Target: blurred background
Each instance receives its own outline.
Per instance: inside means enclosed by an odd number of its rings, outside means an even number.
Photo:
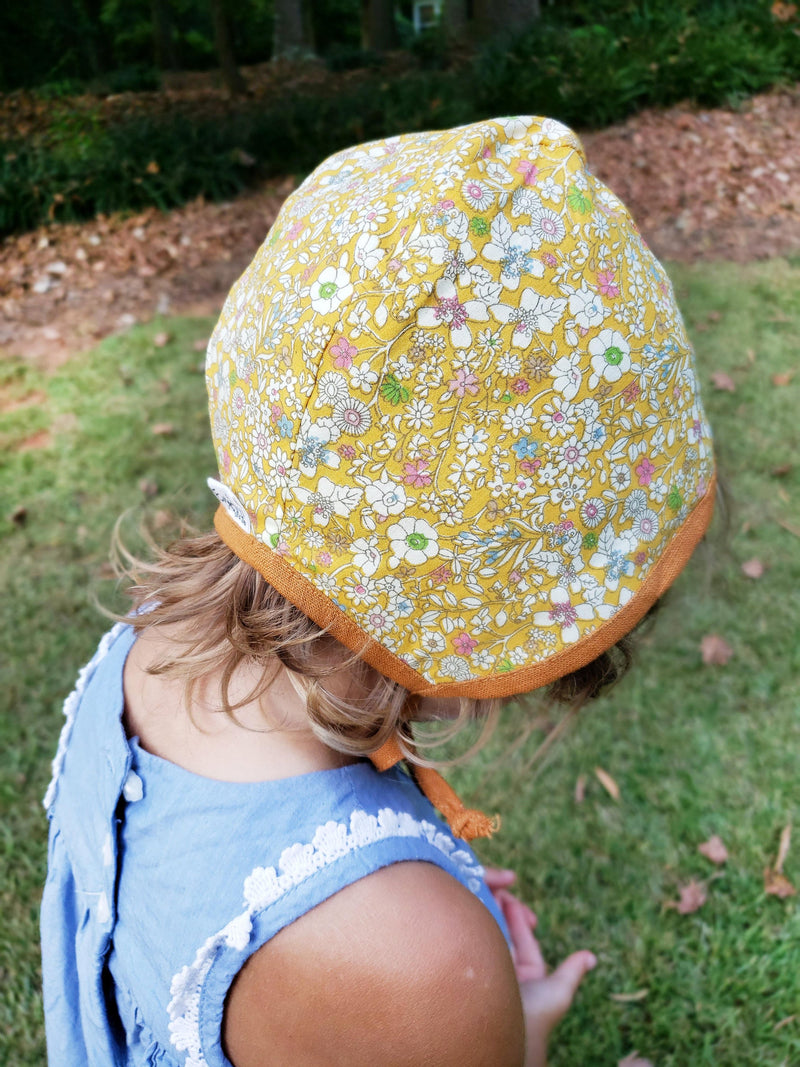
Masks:
[[[800,21],[796,4],[777,0],[191,0],[6,0],[0,7],[0,912],[0,1064],[39,1067],[45,1063],[38,950],[38,908],[44,876],[47,826],[41,804],[71,682],[108,624],[95,603],[124,608],[107,560],[116,517],[133,507],[129,541],[143,516],[158,538],[168,540],[185,520],[208,529],[214,505],[204,483],[215,468],[205,407],[202,353],[226,292],[262,241],[284,198],[327,153],[365,139],[517,112],[553,115],[579,130],[592,169],[626,202],[647,240],[668,267],[692,337],[721,469],[730,486],[730,513],[678,582],[640,648],[637,669],[572,727],[545,705],[525,720],[511,707],[490,747],[452,775],[467,800],[504,816],[503,831],[482,853],[486,861],[518,870],[520,894],[540,913],[539,933],[548,959],[587,945],[601,960],[553,1042],[553,1067],[789,1067],[800,1062],[800,943],[797,755],[800,750],[800,359]]]

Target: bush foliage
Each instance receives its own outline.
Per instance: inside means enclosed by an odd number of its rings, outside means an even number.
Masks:
[[[410,130],[455,125],[495,114],[522,113],[549,114],[581,129],[605,126],[647,106],[666,106],[686,99],[704,107],[739,101],[756,91],[800,77],[800,35],[792,22],[780,22],[762,0],[671,4],[641,1],[621,6],[572,3],[550,9],[522,35],[490,42],[465,64],[440,71],[431,63],[388,81],[378,70],[336,96],[310,89],[268,104],[243,101],[228,119],[191,119],[177,110],[107,125],[96,112],[71,113],[65,100],[55,110],[48,133],[30,141],[0,144],[0,235],[27,229],[45,221],[87,218],[98,213],[155,204],[165,210],[201,194],[214,199],[229,197],[245,185],[269,175],[306,172],[325,155],[354,142]],[[349,66],[353,56],[335,55],[333,66]]]

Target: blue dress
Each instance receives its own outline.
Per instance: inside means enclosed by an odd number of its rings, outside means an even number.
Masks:
[[[130,626],[118,623],[104,638],[65,705],[65,722],[45,803],[51,820],[47,879],[41,910],[44,1003],[49,1059],[52,1067],[231,1067],[220,1045],[224,1003],[231,982],[250,955],[284,927],[345,886],[389,864],[409,860],[430,862],[448,872],[485,902],[507,937],[506,928],[470,847],[453,835],[407,774],[398,768],[380,774],[367,761],[274,781],[235,783],[204,778],[143,750],[123,730],[122,670],[136,635]]]

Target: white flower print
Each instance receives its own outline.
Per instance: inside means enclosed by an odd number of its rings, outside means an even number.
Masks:
[[[588,462],[587,452],[581,441],[573,434],[569,439],[565,441],[555,456],[555,461],[560,470],[565,470],[569,475],[586,467]]]
[[[576,642],[581,634],[576,624],[578,620],[590,620],[594,614],[592,607],[587,604],[578,602],[573,603],[569,590],[561,586],[556,586],[550,594],[550,610],[535,613],[533,620],[536,626],[549,626],[556,625],[560,626],[562,641],[566,644],[571,644]]]
[[[557,201],[561,199],[563,195],[563,186],[554,181],[553,176],[547,176],[537,187],[543,200]]]
[[[519,355],[514,352],[510,352],[501,355],[497,360],[496,366],[499,373],[507,377],[513,376],[519,373],[521,362]]]
[[[289,456],[283,449],[277,449],[271,458],[269,469],[277,484],[283,488],[290,488],[297,484],[300,477],[300,473],[299,469],[293,467]]]
[[[482,455],[487,451],[488,432],[473,425],[468,425],[456,434],[456,443],[460,451],[469,456],[477,456]]]
[[[501,421],[504,429],[511,432],[518,433],[524,433],[530,431],[534,421],[533,409],[532,405],[519,404],[515,405],[511,405],[501,414]]]
[[[348,395],[347,382],[343,375],[335,372],[326,372],[320,376],[316,385],[314,407],[319,408],[326,406],[334,406]]]
[[[641,541],[646,543],[652,541],[658,534],[660,525],[658,516],[655,512],[649,509],[645,509],[637,513],[635,517],[632,529],[632,533]]]
[[[514,334],[515,342],[526,345],[530,344],[535,332],[550,334],[560,320],[567,305],[566,299],[540,295],[531,288],[526,288],[521,295],[518,306],[514,307],[500,303],[493,306],[492,312],[499,321],[516,323]]]
[[[560,215],[555,211],[542,205],[531,213],[531,229],[540,239],[551,244],[558,244],[562,242],[566,233],[565,225]]]
[[[372,370],[368,364],[363,364],[359,365],[353,364],[349,370],[350,379],[353,386],[364,392],[371,392],[378,379],[378,374]]]
[[[405,421],[416,430],[420,429],[424,426],[428,427],[432,426],[434,411],[433,407],[427,402],[420,400],[415,400],[409,405],[405,415]]]
[[[482,182],[475,179],[469,179],[462,184],[461,191],[465,201],[474,209],[478,211],[484,211],[491,207],[495,199],[494,193]]]
[[[378,236],[371,233],[362,233],[356,242],[353,254],[354,263],[359,267],[359,276],[362,280],[370,273],[376,269],[382,259],[387,253],[382,247]]]
[[[584,499],[586,492],[586,480],[578,477],[573,477],[566,473],[559,476],[555,486],[550,491],[551,503],[560,505],[562,513],[566,513],[574,509],[574,507]]]
[[[381,555],[378,545],[378,539],[375,535],[364,538],[359,538],[353,541],[352,546],[353,554],[352,558],[353,566],[368,576],[373,575],[379,566]]]
[[[612,383],[618,381],[630,368],[631,364],[629,344],[622,334],[612,329],[604,329],[595,337],[590,340],[588,347],[592,357],[591,362],[592,374],[589,380],[589,388],[595,388],[601,378]]]
[[[371,425],[372,419],[369,409],[361,400],[349,396],[338,401],[334,409],[333,418],[335,425],[343,432],[351,436],[360,436],[366,433]]]
[[[327,314],[335,310],[352,295],[353,287],[348,272],[341,268],[331,267],[324,269],[312,285],[310,298],[313,309],[320,314]]]
[[[543,413],[540,419],[541,428],[552,439],[558,436],[564,437],[573,433],[576,414],[576,409],[572,404],[558,396],[554,396],[550,402],[544,405]]]
[[[469,300],[462,303],[459,299],[456,287],[450,279],[442,278],[436,283],[435,292],[437,303],[435,307],[429,306],[420,308],[417,313],[417,324],[426,328],[436,328],[443,325],[449,327],[452,344],[458,348],[468,348],[472,341],[472,334],[467,324],[468,320],[487,321],[489,317],[486,302],[479,300]]]
[[[607,512],[607,508],[605,503],[600,497],[592,497],[584,502],[580,509],[580,516],[581,520],[586,527],[591,529],[599,525],[605,517]]]
[[[392,555],[389,561],[390,568],[396,566],[402,559],[412,566],[421,565],[436,555],[439,549],[436,531],[425,520],[406,517],[387,529]]]
[[[327,526],[331,517],[335,514],[341,517],[347,518],[358,503],[362,494],[362,490],[349,486],[336,485],[324,476],[318,481],[315,491],[303,486],[295,486],[294,491],[295,496],[299,498],[303,504],[310,505],[312,509],[312,517],[314,522],[320,525]]]
[[[570,313],[574,316],[578,326],[587,329],[600,325],[609,313],[603,304],[600,294],[588,287],[584,280],[580,289],[573,292],[569,298],[569,305]]]
[[[365,497],[367,501],[379,515],[385,516],[399,514],[405,510],[407,501],[405,488],[401,485],[394,482],[384,469],[381,474],[380,480],[367,485],[365,491]]]
[[[567,356],[563,356],[550,368],[550,374],[554,379],[553,388],[564,396],[566,400],[570,401],[576,396],[582,382],[581,359],[580,353],[576,351]]]
[[[627,534],[617,535],[612,525],[608,524],[603,529],[599,536],[597,550],[589,560],[589,565],[593,568],[605,571],[605,587],[613,591],[618,589],[620,578],[632,574],[634,567],[633,562],[626,558],[636,547],[635,542],[631,540]]]
[[[542,277],[544,273],[544,266],[538,258],[533,258],[531,254],[542,242],[529,227],[522,227],[515,231],[504,215],[497,215],[491,225],[491,240],[483,247],[482,254],[487,260],[501,264],[501,281],[504,286],[512,291],[518,288],[522,276],[527,274],[536,277]]]
[[[617,464],[612,467],[610,481],[613,489],[619,493],[624,491],[629,487],[631,480],[631,475],[630,468],[625,464]]]

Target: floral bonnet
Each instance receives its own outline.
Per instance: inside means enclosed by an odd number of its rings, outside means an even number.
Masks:
[[[324,161],[286,201],[256,257],[232,289],[208,347],[207,380],[220,479],[208,482],[221,503],[214,522],[221,538],[302,611],[386,675],[418,695],[501,697],[534,689],[589,662],[630,630],[682,569],[711,519],[715,465],[691,350],[667,274],[646,246],[623,204],[589,172],[579,139],[552,119],[519,117],[391,138],[347,149]]]

